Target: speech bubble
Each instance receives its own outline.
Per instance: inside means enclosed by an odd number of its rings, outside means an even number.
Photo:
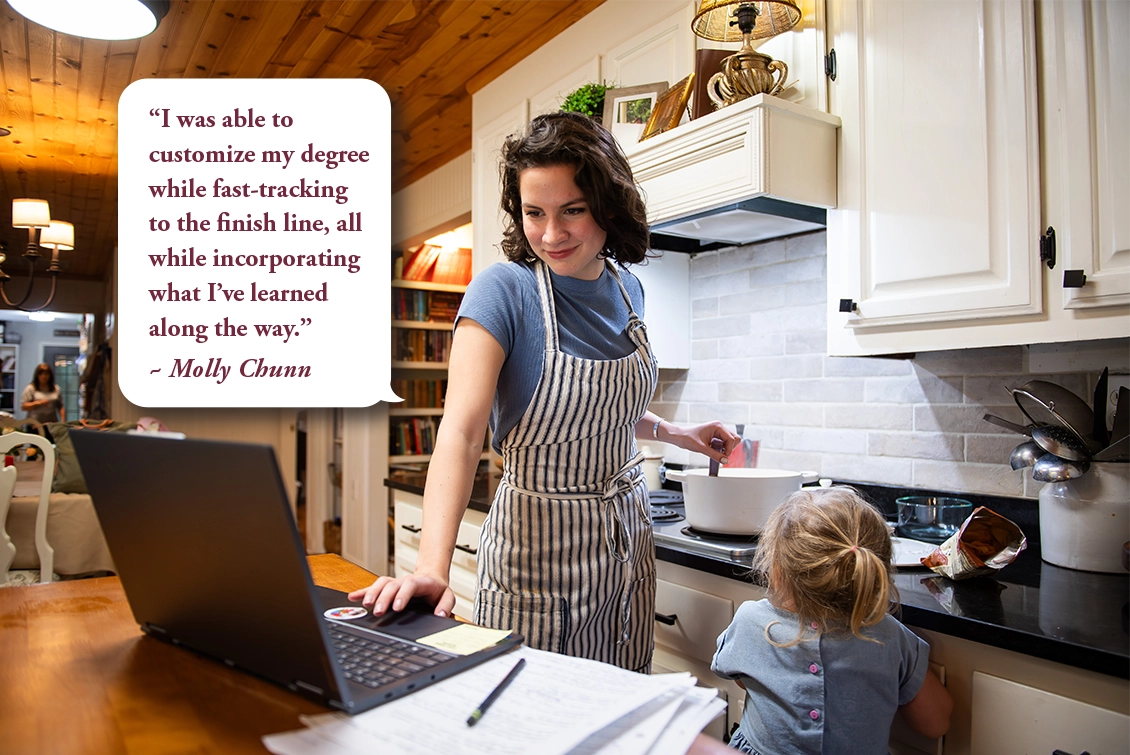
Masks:
[[[388,96],[377,83],[361,79],[140,79],[126,87],[119,101],[119,149],[117,293],[119,386],[128,400],[141,407],[367,407],[379,401],[400,401],[391,389],[390,139],[391,111]]]

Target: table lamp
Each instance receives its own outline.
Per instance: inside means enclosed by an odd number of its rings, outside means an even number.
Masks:
[[[710,78],[707,84],[707,93],[717,109],[761,93],[774,95],[783,90],[788,71],[785,63],[753,50],[750,43],[752,39],[769,38],[793,28],[801,20],[801,10],[793,0],[763,0],[759,2],[744,2],[740,0],[701,0],[692,24],[693,33],[704,39],[722,42],[743,42],[740,50],[722,61],[721,70]]]

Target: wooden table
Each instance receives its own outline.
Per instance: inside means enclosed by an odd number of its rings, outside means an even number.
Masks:
[[[271,684],[144,635],[134,620],[118,578],[112,577],[0,589],[0,750],[7,753],[72,753],[79,755],[122,753],[257,753],[267,752],[260,740],[263,735],[301,728],[298,714],[326,712],[330,709]],[[346,591],[370,584],[375,575],[333,554],[308,557],[316,584]]]
[[[110,755],[120,753],[143,755],[267,753],[260,737],[303,727],[297,716],[331,710],[255,677],[144,635],[135,622],[117,576],[0,589],[0,751],[10,754]],[[336,555],[308,556],[314,583],[345,592],[371,583],[376,576]],[[735,751],[704,735],[698,735],[688,755],[724,755]]]

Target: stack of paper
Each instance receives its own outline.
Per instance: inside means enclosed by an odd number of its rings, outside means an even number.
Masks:
[[[701,729],[722,711],[724,704],[712,689],[695,687],[695,678],[688,674],[641,675],[606,664],[523,647],[436,684],[359,715],[328,714],[303,718],[306,729],[263,737],[266,748],[277,755],[347,755],[378,752],[429,755],[438,751],[488,755],[599,753],[610,755],[683,755]],[[489,694],[521,657],[528,663],[474,727],[465,724],[469,715]]]

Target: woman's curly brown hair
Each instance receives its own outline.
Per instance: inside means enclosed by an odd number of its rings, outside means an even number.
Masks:
[[[510,217],[500,246],[508,260],[517,261],[536,259],[524,232],[519,181],[521,172],[527,168],[568,165],[574,168],[574,180],[583,194],[596,223],[607,234],[604,255],[622,264],[640,263],[648,256],[649,234],[645,205],[626,158],[612,135],[592,118],[574,112],[556,112],[538,116],[531,121],[524,133],[510,135],[504,142],[500,164],[501,208]]]

